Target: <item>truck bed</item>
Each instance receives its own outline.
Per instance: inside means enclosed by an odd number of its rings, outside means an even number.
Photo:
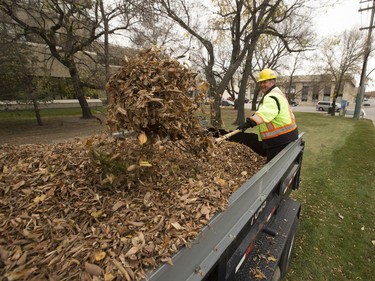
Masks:
[[[213,269],[230,246],[245,228],[254,227],[258,217],[264,209],[272,206],[269,201],[281,200],[272,195],[275,193],[287,193],[290,183],[287,177],[289,174],[299,172],[299,169],[304,145],[301,134],[298,139],[286,147],[273,159],[268,163],[256,174],[246,182],[230,197],[228,208],[224,211],[216,215],[202,231],[199,236],[190,248],[183,248],[173,256],[173,266],[165,264],[149,274],[148,280],[170,281],[181,280],[204,280]],[[258,225],[256,231],[260,232],[262,225]]]

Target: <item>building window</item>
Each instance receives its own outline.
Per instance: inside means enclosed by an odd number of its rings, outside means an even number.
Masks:
[[[323,101],[330,101],[331,91],[331,87],[329,86],[325,86],[324,91]]]
[[[291,86],[292,87],[288,88],[287,95],[288,99],[293,100],[295,100],[296,96],[296,92],[295,85],[291,85]]]
[[[319,85],[315,85],[313,86],[313,90],[312,101],[314,102],[319,100]]]
[[[343,94],[341,93],[337,96],[336,101],[337,102],[341,103],[343,99]]]
[[[308,88],[310,87],[306,86],[303,86],[302,90],[302,94],[301,101],[307,101],[308,99]]]

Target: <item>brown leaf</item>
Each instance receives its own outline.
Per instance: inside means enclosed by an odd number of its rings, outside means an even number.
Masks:
[[[169,264],[169,265],[173,266],[173,263],[172,258],[168,257],[164,257],[166,258],[161,258],[162,261]]]
[[[23,180],[13,185],[13,189],[16,190],[21,187],[25,184],[25,181]]]
[[[116,211],[124,206],[125,206],[128,204],[124,201],[119,201],[115,203],[112,207],[112,211]]]
[[[127,169],[127,171],[131,172],[132,171],[136,169],[137,167],[137,165],[134,164],[130,165]]]
[[[26,263],[27,255],[28,254],[26,250],[19,259],[18,258],[17,265],[24,265]]]
[[[147,161],[143,160],[140,160],[139,165],[139,166],[144,167],[150,167],[153,165]]]
[[[208,207],[204,205],[204,207],[203,205],[200,211],[201,214],[205,215],[210,214],[210,208],[208,208]]]
[[[272,262],[276,262],[278,260],[273,256],[269,256],[267,259],[267,260]]]
[[[177,222],[172,222],[171,224],[176,230],[180,230],[185,229]]]
[[[120,262],[114,259],[113,262],[114,264],[117,268],[122,274],[124,278],[128,281],[131,281],[132,280],[128,272],[127,271]]]
[[[95,251],[94,256],[95,256],[95,260],[98,261],[99,261],[105,258],[106,257],[106,253],[103,251],[97,250],[99,251]]]
[[[135,226],[140,227],[144,225],[146,223],[142,222],[128,221],[127,222],[127,223]]]
[[[139,134],[138,139],[141,145],[145,144],[147,142],[147,138],[146,134],[142,132],[143,133]]]
[[[86,272],[87,272],[92,275],[97,276],[101,275],[102,273],[102,269],[98,266],[97,265],[86,262],[85,264],[85,268]]]
[[[1,246],[0,247],[0,256],[1,260],[6,261],[8,258],[10,252],[6,250]]]
[[[103,214],[103,210],[98,210],[100,211],[95,211],[90,213],[91,216],[95,218],[98,218],[102,216]]]
[[[106,273],[104,276],[104,280],[106,281],[110,281],[115,280],[116,276],[115,276],[111,273]]]
[[[33,201],[36,205],[37,204],[44,201],[46,199],[47,195],[45,194],[38,196],[33,199]]]
[[[139,252],[140,248],[137,246],[132,246],[134,247],[130,248],[130,250],[126,252],[125,257],[127,257],[135,254]]]

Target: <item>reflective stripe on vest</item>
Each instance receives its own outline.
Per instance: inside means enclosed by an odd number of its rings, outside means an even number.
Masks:
[[[278,136],[292,131],[296,129],[297,127],[295,123],[293,123],[288,125],[274,129],[275,130],[270,129],[266,132],[261,132],[261,135],[262,139],[266,139],[273,138]],[[267,126],[269,129],[269,125],[272,123],[268,123]]]
[[[251,119],[252,119],[258,124],[265,123],[264,119],[260,116],[256,115],[252,116]]]

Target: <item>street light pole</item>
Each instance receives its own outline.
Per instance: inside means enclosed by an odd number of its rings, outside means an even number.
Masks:
[[[358,10],[361,11],[371,9],[371,15],[370,24],[368,28],[369,29],[364,54],[364,59],[361,76],[359,90],[358,88],[358,93],[356,99],[355,111],[353,117],[353,118],[358,120],[360,117],[361,108],[365,90],[366,77],[367,61],[370,53],[371,47],[371,39],[374,20],[375,6],[375,0],[372,0],[373,4],[371,8],[362,9]]]

